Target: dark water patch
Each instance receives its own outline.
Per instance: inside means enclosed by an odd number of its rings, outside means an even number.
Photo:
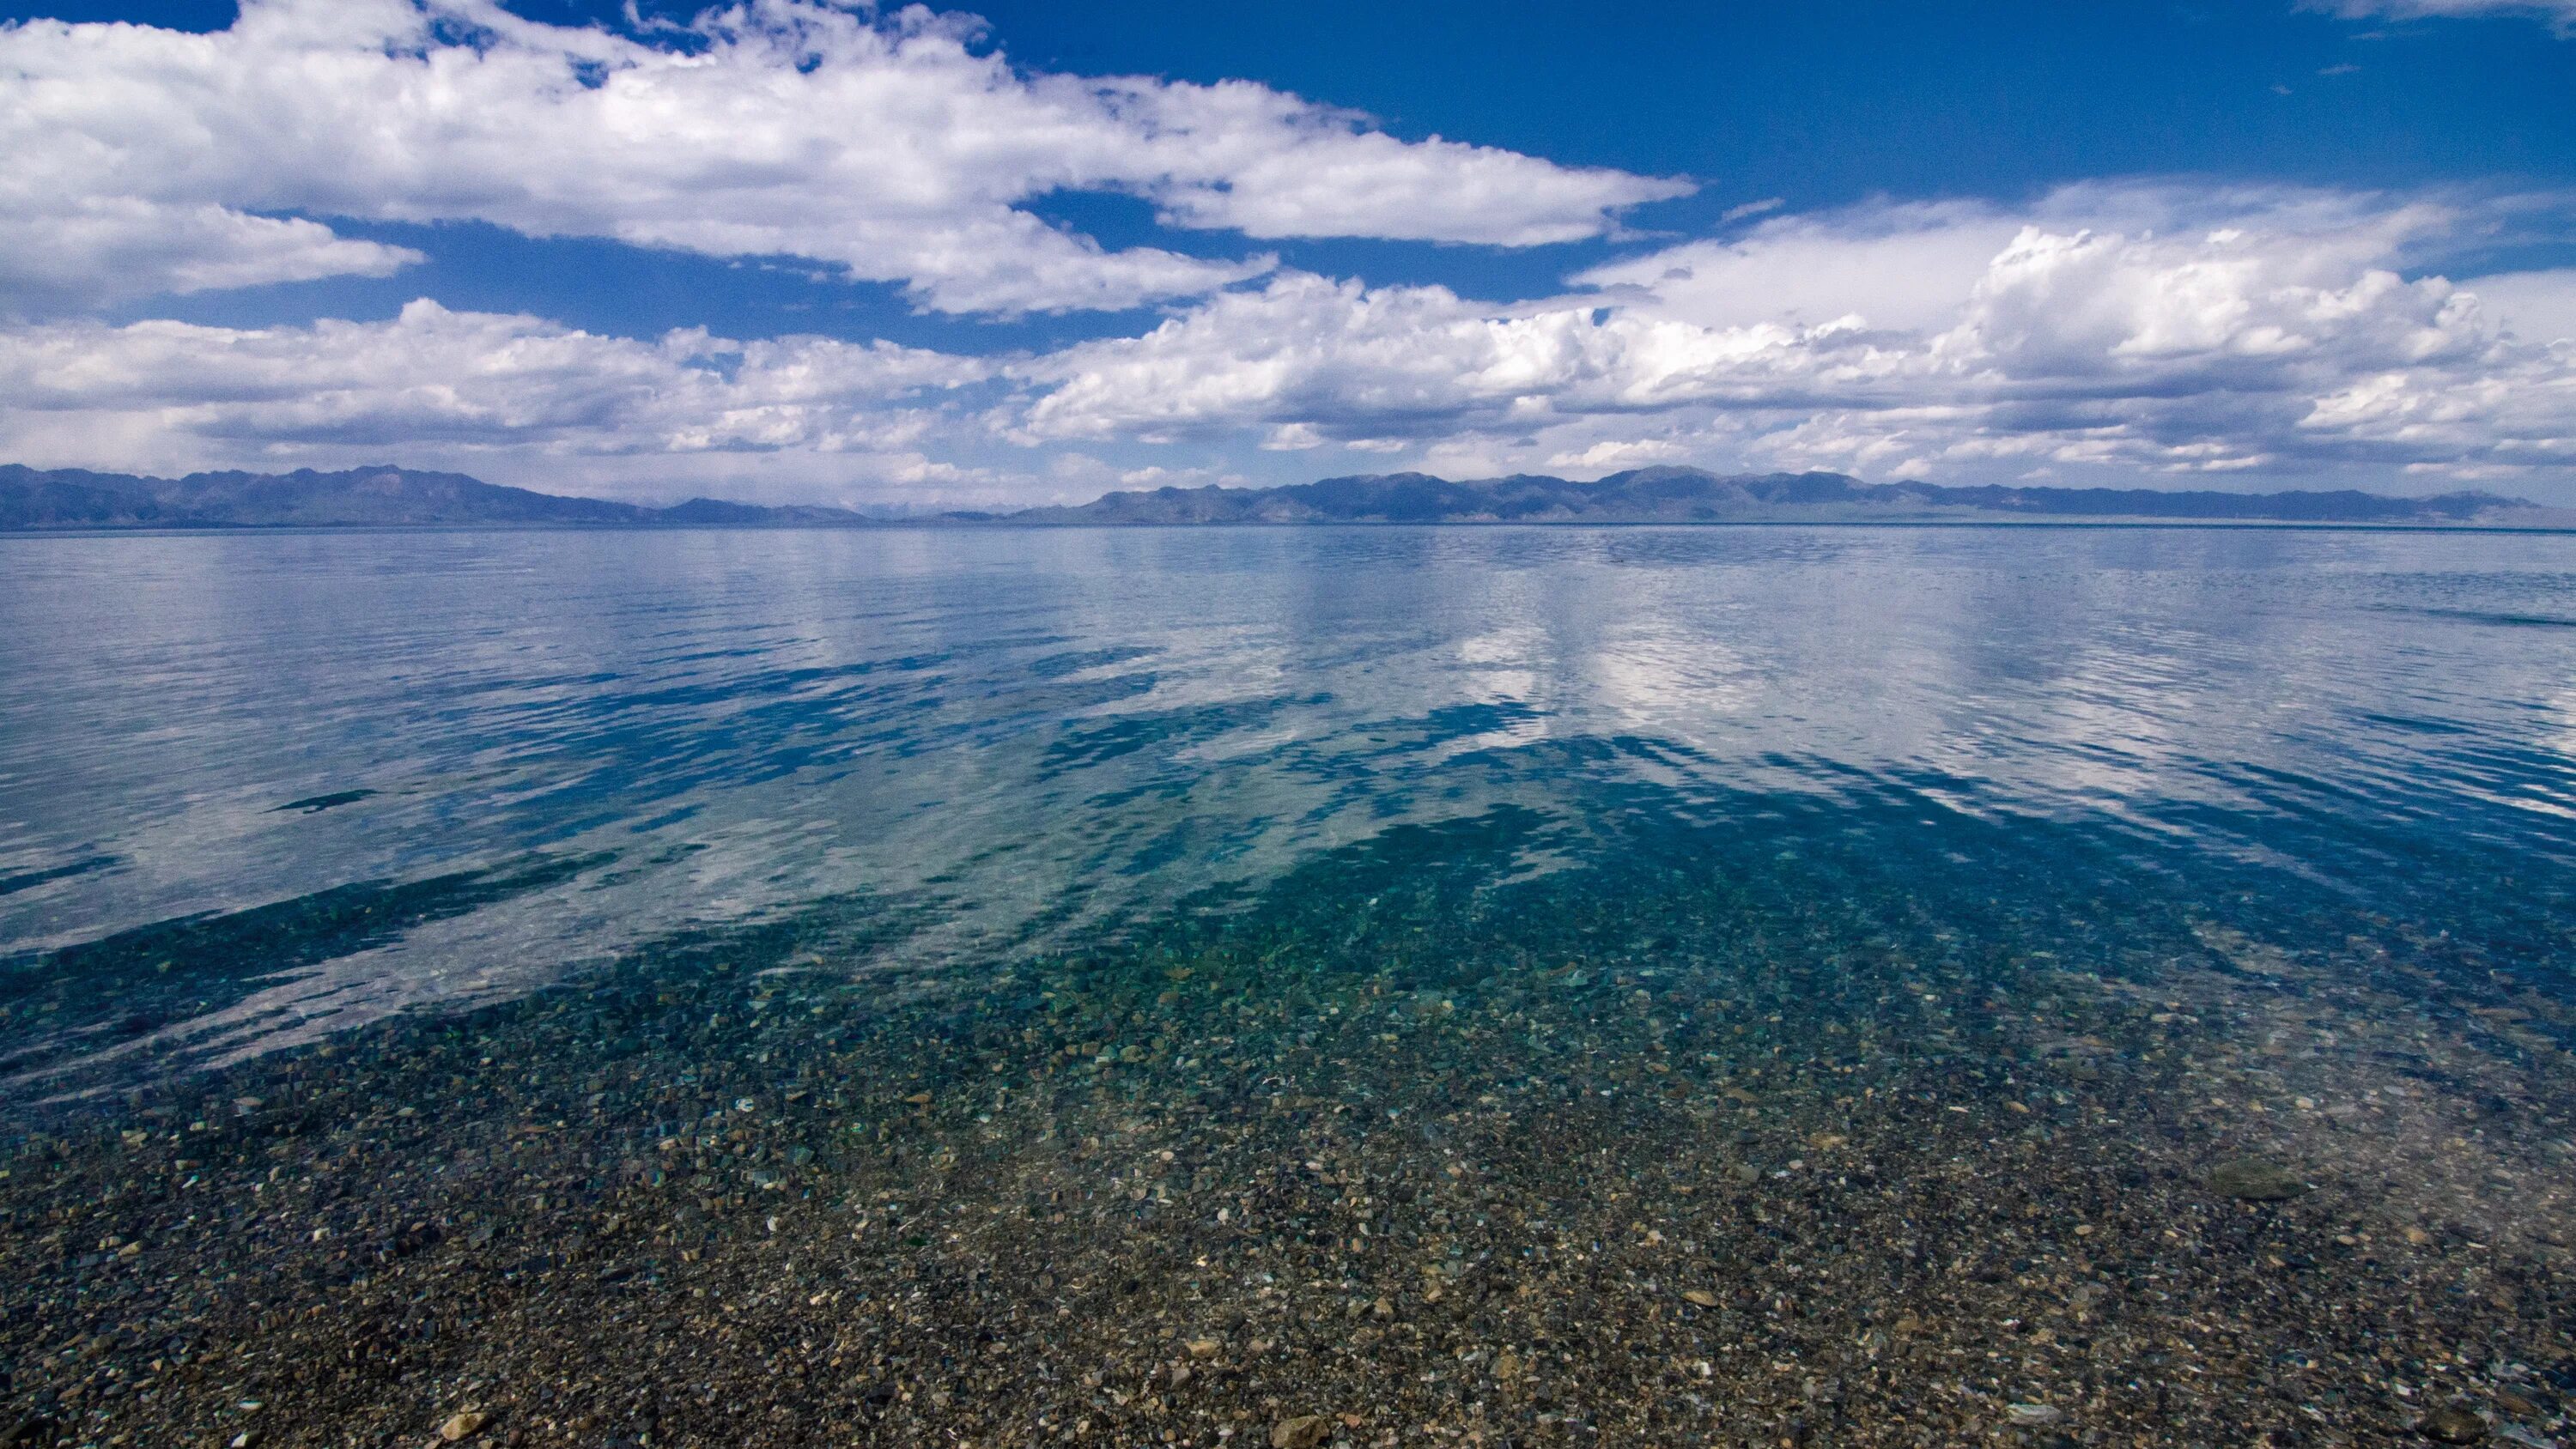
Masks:
[[[1440,707],[1418,718],[1377,721],[1357,727],[1372,737],[1385,737],[1389,754],[1404,754],[1432,750],[1453,742],[1505,731],[1545,719],[1545,712],[1517,699]]]
[[[2471,727],[2455,722],[2431,718],[2393,715],[2363,711],[2355,717],[2365,723],[2392,728],[2415,734],[2447,736],[2467,735],[2475,732]]]
[[[294,812],[312,814],[371,798],[380,793],[372,789],[360,788],[307,797],[274,807],[274,813]]]
[[[2554,615],[2454,608],[2415,607],[2403,611],[2426,617],[2454,620],[2496,627],[2554,629],[2576,628],[2576,619]]]
[[[121,863],[118,857],[110,855],[93,855],[59,865],[35,870],[0,875],[0,896],[16,894],[54,881],[68,879],[111,868]]]
[[[1098,723],[1078,723],[1065,728],[1040,756],[1039,768],[1042,779],[1075,769],[1102,765],[1145,750],[1162,752],[1212,741],[1227,734],[1266,725],[1292,708],[1317,706],[1327,702],[1327,696],[1312,695],[1303,697],[1261,697],[1202,706],[1133,713]]]
[[[267,983],[393,940],[424,923],[460,917],[504,901],[553,887],[608,864],[613,856],[597,855],[534,858],[411,881],[356,883],[243,911],[178,918],[131,929],[94,941],[0,960],[0,1049],[19,1072],[54,1062],[67,1051],[89,1050],[222,1012]]]

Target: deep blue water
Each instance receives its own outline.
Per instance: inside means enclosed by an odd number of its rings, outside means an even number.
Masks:
[[[1598,929],[1547,915],[1549,901],[1655,914],[1641,947],[1684,969],[1719,944],[1761,942],[1804,980],[1842,957],[1797,954],[1796,923],[1837,915],[1950,948],[2126,963],[2241,937],[2329,970],[2404,953],[2414,968],[2566,1000],[2576,827],[2576,537],[2220,530],[1382,528],[1230,531],[358,532],[0,539],[0,1052],[22,1084],[165,1072],[420,1010],[528,991],[696,930],[810,914],[869,926],[817,937],[817,965],[935,981],[1179,914],[1220,915],[1290,888],[1317,921],[1366,917],[1395,886],[1464,871],[1469,894],[1419,897],[1425,957],[1443,950],[1438,917],[1510,888],[1526,943]]]

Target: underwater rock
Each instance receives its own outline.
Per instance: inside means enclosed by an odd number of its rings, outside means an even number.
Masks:
[[[1270,1443],[1273,1449],[1315,1449],[1329,1438],[1331,1421],[1322,1415],[1303,1415],[1281,1421],[1271,1430]]]
[[[2458,1406],[2441,1406],[2430,1411],[2416,1424],[2417,1432],[2427,1439],[2446,1444],[2475,1444],[2485,1439],[2488,1432],[2485,1422],[2474,1413]]]
[[[2205,1180],[2210,1190],[2229,1197],[2256,1202],[2275,1202],[2293,1199],[2308,1191],[2308,1186],[2298,1175],[2279,1165],[2258,1158],[2244,1157],[2224,1162],[2211,1169]]]

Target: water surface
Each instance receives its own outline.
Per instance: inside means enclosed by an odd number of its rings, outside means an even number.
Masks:
[[[1382,528],[1099,532],[322,533],[0,539],[0,1064],[10,1092],[0,1179],[0,1409],[80,1443],[416,1443],[469,1407],[506,1443],[1367,1445],[2565,1443],[2576,1382],[2576,941],[2576,538],[2240,530]]]

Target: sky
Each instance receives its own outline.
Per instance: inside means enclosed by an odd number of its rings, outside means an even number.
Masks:
[[[1285,483],[1364,471],[1595,476],[1650,464],[2028,485],[2499,493],[2576,506],[2576,0],[1948,0],[1944,3],[1194,3],[1016,0],[965,11],[784,0],[722,4],[561,0],[0,1],[0,461],[156,473],[400,463],[561,492],[665,502],[696,495],[907,510],[1082,500],[1116,488]]]

